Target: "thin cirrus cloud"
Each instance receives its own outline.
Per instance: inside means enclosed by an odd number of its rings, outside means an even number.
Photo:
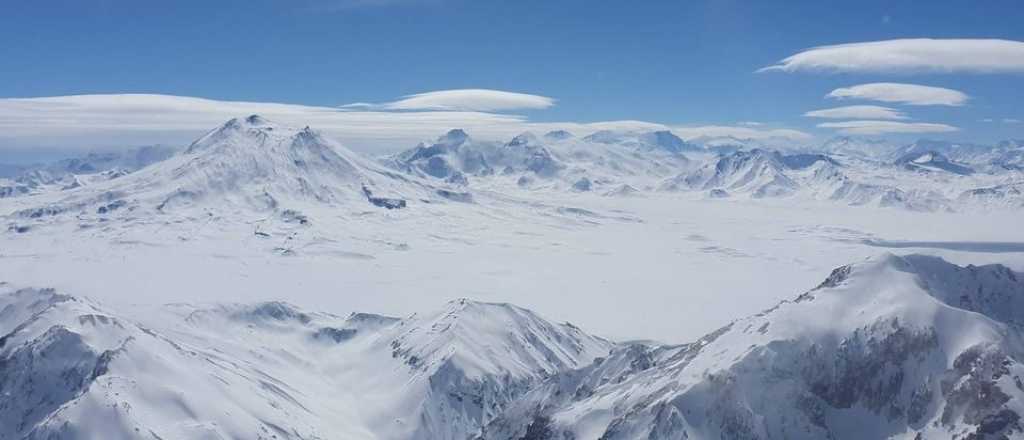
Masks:
[[[853,43],[816,47],[798,53],[757,71],[863,73],[1024,73],[1024,42],[1000,39],[943,39],[915,38]]]
[[[879,120],[901,120],[908,119],[904,113],[898,110],[888,107],[869,105],[854,105],[848,106],[810,111],[803,114],[803,116],[808,117],[831,119],[856,119]]]
[[[970,97],[964,93],[953,89],[913,84],[884,82],[863,84],[845,88],[838,88],[827,94],[825,98],[842,99],[858,99],[921,106],[935,105],[948,106],[962,106]]]
[[[590,122],[534,122],[522,116],[478,111],[374,111],[263,102],[222,101],[192,97],[146,94],[114,94],[0,99],[0,151],[24,149],[71,150],[146,145],[157,143],[184,145],[230,118],[258,114],[283,124],[318,129],[352,147],[370,153],[381,153],[405,149],[425,139],[431,139],[452,128],[462,128],[477,138],[498,140],[506,139],[526,131],[541,133],[553,130],[567,130],[581,137],[600,130],[631,131],[668,130],[669,126],[644,121],[622,120]],[[683,127],[678,134],[685,138],[725,134],[751,138],[781,138],[808,139],[810,135],[796,130],[757,128],[741,126]]]
[[[680,137],[689,140],[700,138],[728,138],[762,140],[806,141],[812,139],[812,135],[798,130],[785,128],[762,128],[763,124],[757,126],[742,123],[738,125],[716,125],[682,126],[671,127],[672,131]]]
[[[959,128],[945,124],[918,122],[905,122],[878,120],[856,120],[854,121],[832,122],[822,123],[817,125],[817,127],[835,129],[842,134],[855,135],[907,134],[914,133],[941,133],[958,131]]]
[[[555,105],[555,100],[549,97],[529,94],[485,89],[455,89],[429,92],[405,96],[398,100],[384,103],[356,103],[340,106],[344,109],[399,111],[404,110],[412,111],[419,110],[446,111],[472,111],[487,112],[526,109],[545,109]]]

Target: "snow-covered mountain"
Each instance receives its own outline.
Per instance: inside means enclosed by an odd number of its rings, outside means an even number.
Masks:
[[[200,209],[240,209],[259,212],[288,212],[287,217],[308,216],[302,204],[355,207],[369,204],[394,209],[415,202],[476,202],[479,190],[503,198],[548,191],[634,197],[653,192],[692,192],[704,198],[798,198],[861,206],[895,207],[920,211],[952,211],[982,209],[1019,209],[1024,203],[1014,190],[1024,182],[1024,143],[1007,141],[991,146],[923,140],[901,147],[883,141],[851,137],[833,138],[820,145],[778,150],[758,148],[756,143],[713,144],[685,141],[669,131],[637,132],[600,131],[581,138],[562,130],[539,136],[525,132],[507,141],[482,141],[457,128],[408,150],[376,160],[364,158],[311,129],[286,128],[255,115],[230,121],[194,142],[184,151],[166,158],[170,150],[153,147],[122,155],[95,155],[25,172],[17,179],[0,182],[0,197],[35,195],[15,204],[24,222],[63,213],[102,212],[107,215],[152,207],[163,214]],[[100,169],[105,171],[89,174],[74,173]]]
[[[73,219],[84,227],[113,221],[120,224],[137,223],[166,223],[174,219],[194,219],[228,214],[237,221],[271,217],[290,223],[308,223],[311,215],[306,211],[327,207],[351,211],[380,208],[393,209],[404,208],[411,199],[422,200],[441,199],[435,189],[365,159],[308,127],[300,129],[279,125],[255,115],[249,117],[233,119],[204,135],[179,154],[132,173],[65,191],[49,192],[34,197],[18,198],[8,205],[14,211],[6,213],[20,227],[33,227]]]
[[[968,166],[953,162],[937,151],[907,153],[893,162],[850,154],[790,153],[755,149],[738,151],[713,157],[697,168],[664,180],[656,188],[661,191],[678,192],[682,191],[699,192],[710,198],[742,197],[755,199],[789,197],[835,202],[855,206],[895,207],[918,211],[952,211],[968,209],[1017,209],[1024,206],[1014,190],[1024,177],[1015,171],[1007,170],[996,173],[976,173]]]
[[[330,438],[465,439],[537,381],[563,371],[581,367],[608,353],[613,344],[587,334],[568,324],[552,324],[529,311],[510,305],[456,300],[437,311],[400,319],[362,313],[344,317],[304,311],[282,302],[203,306],[176,304],[121,313],[90,300],[45,289],[2,287],[0,306],[0,422],[0,438],[34,439],[55,438],[281,438],[302,439]]]
[[[885,140],[860,137],[842,136],[829,138],[819,146],[815,147],[810,147],[807,149],[843,158],[850,158],[873,159],[878,160],[891,157],[899,147],[892,143]]]
[[[798,189],[799,184],[788,176],[784,170],[789,168],[781,154],[758,149],[747,151],[739,151],[723,156],[691,173],[683,173],[663,183],[660,189],[667,191],[688,189],[701,190],[721,189],[730,193],[737,192],[747,193],[756,198],[783,196],[790,195]]]
[[[166,159],[181,151],[175,146],[153,145],[99,153],[94,152],[82,157],[65,159],[49,164],[19,167],[10,173],[6,179],[0,179],[0,198],[26,195],[50,191],[64,191],[97,182],[101,182],[120,177]]]
[[[627,345],[587,367],[554,376],[530,391],[486,427],[480,438],[578,439],[719,438],[780,439],[897,438],[1016,438],[1024,434],[1019,417],[1024,409],[1022,317],[1024,313],[1024,281],[1019,274],[999,265],[959,267],[934,257],[885,255],[866,262],[838,268],[817,288],[754,316],[736,321],[692,343],[678,346]]]
[[[934,257],[885,255],[834,270],[818,287],[756,315],[740,319],[691,343],[672,345],[608,342],[569,324],[555,324],[530,311],[512,305],[457,299],[435,311],[397,318],[365,313],[342,316],[303,310],[284,302],[112,307],[54,290],[0,286],[0,438],[285,438],[482,439],[814,438],[1011,438],[1022,435],[1024,328],[1024,277],[1000,265],[960,267]]]
[[[651,179],[664,177],[687,167],[690,162],[683,152],[704,151],[699,147],[688,143],[665,130],[645,133],[602,131],[580,139],[565,131],[551,132],[539,137],[531,133],[523,133],[506,142],[484,142],[475,140],[462,130],[452,130],[432,143],[422,143],[412,149],[381,159],[385,165],[396,170],[427,178],[439,179],[449,184],[490,187],[494,185],[525,189],[552,188],[580,192],[593,191],[615,195],[626,187],[650,186]]]
[[[996,147],[923,141],[901,147],[885,141],[851,137],[832,138],[819,146],[803,146],[782,151],[758,147],[759,143],[739,142],[720,144],[702,138],[688,143],[668,131],[638,133],[601,131],[579,139],[564,130],[539,137],[526,132],[505,143],[476,141],[461,130],[453,130],[430,144],[425,143],[381,161],[392,169],[458,186],[509,192],[520,190],[562,190],[572,192],[591,192],[614,197],[642,195],[646,192],[694,192],[708,198],[750,197],[755,199],[792,197],[861,206],[893,207],[918,211],[954,211],[966,209],[1016,209],[1023,206],[1011,189],[1024,180],[1017,164],[1024,155],[1016,143],[1005,142]]]
[[[947,172],[962,175],[969,175],[975,171],[968,166],[953,162],[943,154],[937,151],[928,150],[930,151],[911,151],[896,159],[895,163],[902,166],[908,170],[920,172],[934,172],[932,171]]]
[[[894,154],[897,159],[901,157],[911,157],[929,154],[937,154],[947,161],[960,163],[975,169],[991,173],[995,173],[1010,170],[1020,171],[1022,162],[1024,158],[1024,142],[1017,140],[1006,140],[993,145],[987,145],[931,140],[920,140],[897,150]]]

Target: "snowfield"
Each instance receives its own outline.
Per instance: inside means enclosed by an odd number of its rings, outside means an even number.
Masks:
[[[226,122],[184,148],[152,147],[121,156],[92,156],[0,178],[0,438],[556,439],[727,438],[1021,438],[1021,325],[1024,315],[1023,141],[981,146],[922,141],[907,146],[843,137],[817,147],[778,149],[737,139],[680,139],[670,132],[526,133],[505,141],[478,140],[460,129],[383,158],[364,158],[310,128],[287,127],[255,115]]]

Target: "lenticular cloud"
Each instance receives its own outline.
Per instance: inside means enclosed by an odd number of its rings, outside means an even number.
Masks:
[[[921,39],[903,39],[855,43],[816,47],[796,54],[782,60],[777,64],[760,69],[759,72],[775,71],[796,72],[907,73],[923,72],[942,73],[1024,73],[1024,42],[998,39]]]

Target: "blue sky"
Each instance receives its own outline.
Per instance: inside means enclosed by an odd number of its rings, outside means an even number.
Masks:
[[[1001,39],[1024,42],[1024,10],[1019,1],[850,2],[792,1],[655,1],[639,2],[585,1],[393,0],[193,1],[6,1],[0,20],[0,98],[26,98],[86,94],[154,93],[224,100],[335,106],[356,102],[387,103],[406,95],[441,90],[476,88],[518,92],[555,98],[555,106],[508,110],[536,122],[641,120],[673,126],[732,125],[749,122],[799,130],[824,139],[837,131],[816,125],[836,121],[802,116],[805,112],[853,104],[885,106],[905,113],[905,121],[949,125],[958,131],[902,135],[985,141],[1024,136],[1024,93],[1024,73],[1020,69],[994,73],[970,71],[942,73],[898,69],[881,72],[756,71],[814,46],[911,38]],[[875,82],[907,83],[959,90],[970,97],[960,105],[907,105],[864,100],[823,99],[833,89]],[[22,137],[17,142],[31,144],[33,139]]]

